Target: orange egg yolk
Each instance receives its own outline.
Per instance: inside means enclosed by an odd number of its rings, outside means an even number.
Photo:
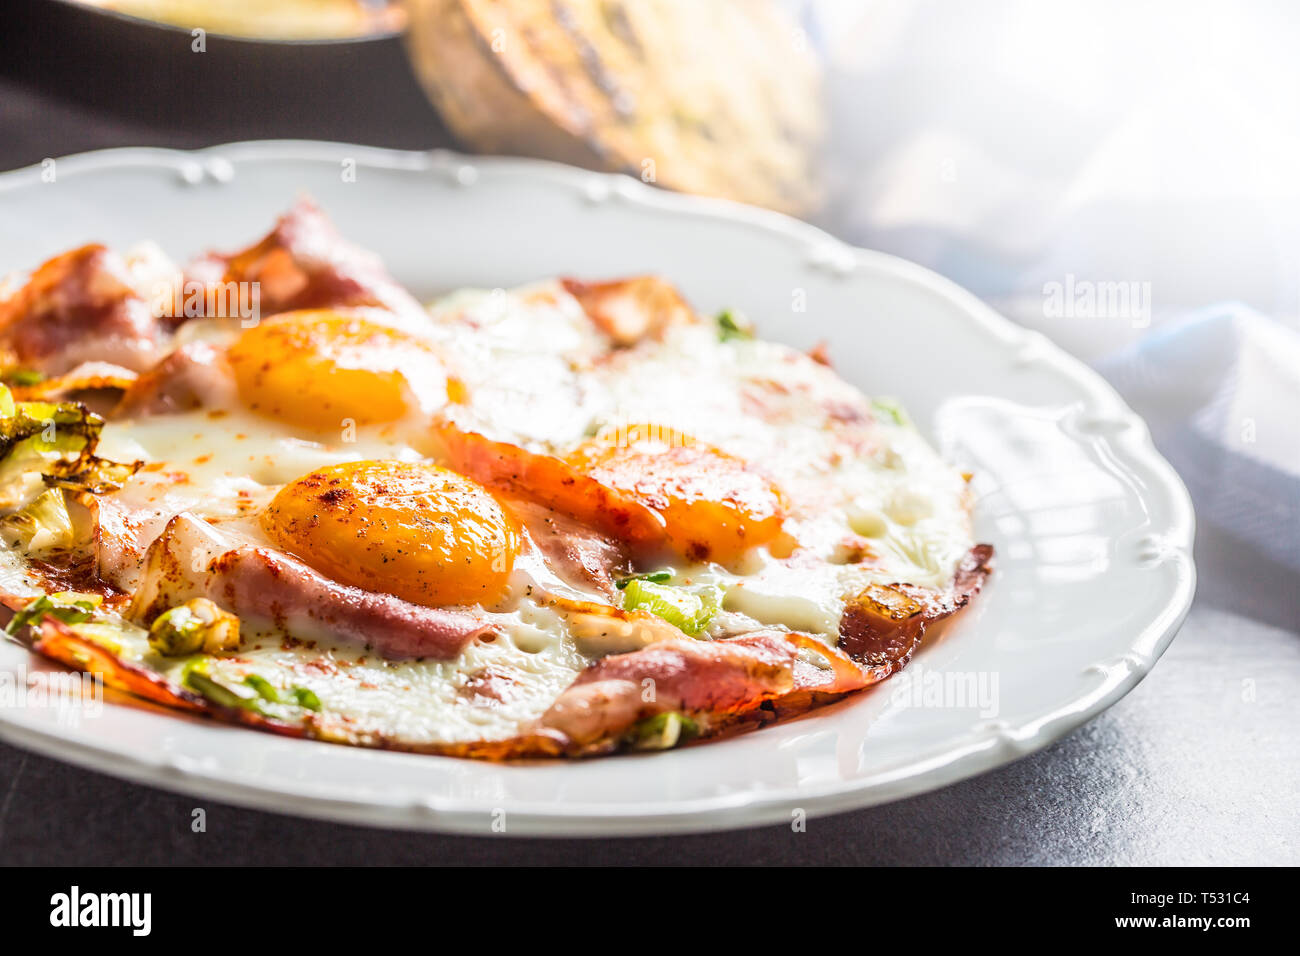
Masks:
[[[447,379],[438,355],[429,344],[412,335],[360,316],[326,310],[306,310],[275,315],[244,331],[228,350],[242,402],[257,412],[285,422],[321,431],[396,421],[409,413],[412,400],[430,412],[447,402]]]
[[[788,552],[782,531],[784,509],[780,493],[772,483],[737,458],[673,429],[645,424],[604,432],[569,456],[569,462],[604,485],[624,492],[663,516],[670,545],[687,560],[732,563],[753,548],[767,544]]]
[[[516,525],[489,491],[466,477],[435,465],[392,461],[360,461],[318,469],[282,487],[262,515],[262,526],[274,542],[335,581],[372,591],[388,593],[425,606],[491,605],[503,598],[520,544]]]

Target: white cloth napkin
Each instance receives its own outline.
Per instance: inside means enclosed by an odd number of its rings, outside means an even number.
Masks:
[[[1097,366],[1147,421],[1158,444],[1178,470],[1193,497],[1199,519],[1213,523],[1300,572],[1300,334],[1237,304],[1207,309],[1159,328]]]
[[[1050,4],[1024,0],[791,0],[826,63],[830,126],[827,162],[833,195],[819,223],[847,240],[924,263],[971,289],[1015,321],[1037,329],[1104,372],[1152,427],[1157,443],[1179,471],[1193,496],[1199,519],[1218,526],[1300,571],[1300,247],[1300,60],[1293,54],[1300,9],[1244,0],[1227,16],[1209,0],[1058,0]],[[1124,290],[1131,298],[1123,308],[1074,301],[1072,290]]]

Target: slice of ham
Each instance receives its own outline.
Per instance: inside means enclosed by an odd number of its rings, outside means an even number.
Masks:
[[[563,734],[575,749],[604,745],[613,746],[635,723],[660,713],[674,711],[721,720],[750,711],[795,689],[796,646],[781,632],[763,631],[721,641],[664,640],[636,652],[609,656],[589,666],[540,718],[539,728]]]
[[[982,586],[993,567],[993,547],[982,543],[965,555],[957,568],[952,585],[946,592],[907,583],[870,585],[848,603],[841,619],[840,646],[856,660],[874,666],[880,665],[896,669],[906,664],[919,645],[928,626],[951,615],[966,605]]]
[[[126,593],[133,593],[140,581],[142,562],[149,542],[156,538],[171,515],[143,511],[126,505],[117,495],[102,495],[80,494],[76,500],[90,511],[95,576],[110,585]]]
[[[223,350],[208,343],[195,341],[181,346],[136,379],[126,390],[113,413],[117,419],[188,411],[200,408],[228,408],[236,403],[237,391],[233,374]]]
[[[345,240],[316,204],[304,198],[278,220],[271,232],[256,244],[232,255],[210,254],[190,265],[186,276],[203,283],[258,282],[258,305],[262,316],[298,309],[374,306],[424,322],[428,319],[420,304],[391,277],[377,256]]]
[[[134,288],[125,260],[102,245],[92,244],[56,256],[39,267],[24,287],[0,302],[0,349],[9,364],[37,370],[58,377],[86,361],[106,362],[136,372],[153,365],[161,354],[165,331],[148,300]]]
[[[588,317],[616,346],[625,347],[631,346],[648,337],[661,337],[669,327],[698,321],[690,307],[672,285],[655,276],[642,276],[599,282],[587,282],[571,278],[561,279],[562,287],[576,299]]]
[[[529,538],[541,554],[550,570],[572,587],[594,591],[611,600],[618,596],[613,580],[617,573],[630,573],[629,557],[619,543],[571,517],[544,504],[522,498],[503,498],[503,503],[514,517],[526,528]]]
[[[386,594],[370,592],[333,581],[287,554],[249,544],[232,545],[231,540],[211,525],[187,512],[174,516],[145,555],[143,574],[128,611],[128,617],[146,626],[166,609],[196,597],[205,597],[240,617],[253,616],[269,621],[283,634],[324,635],[373,648],[388,659],[430,658],[455,659],[470,641],[495,629],[492,615],[472,609],[423,607]]]

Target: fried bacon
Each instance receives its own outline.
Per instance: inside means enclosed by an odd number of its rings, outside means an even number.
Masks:
[[[635,652],[606,657],[589,666],[539,720],[539,727],[564,735],[571,751],[585,752],[595,748],[612,749],[635,723],[660,713],[675,711],[720,721],[747,712],[794,689],[795,645],[780,632],[759,632],[721,641],[665,640]]]
[[[847,604],[841,620],[841,647],[855,659],[874,666],[881,665],[896,669],[906,664],[919,645],[927,627],[932,623],[947,617],[966,605],[980,589],[992,568],[993,548],[989,545],[976,545],[961,561],[950,590],[942,591],[911,584],[885,584],[869,586]]]
[[[616,748],[637,723],[664,712],[677,712],[693,718],[708,736],[743,722],[759,723],[796,714],[882,680],[889,675],[889,668],[864,667],[811,635],[794,632],[760,631],[720,641],[663,640],[635,652],[606,657],[586,669],[541,718],[536,729],[562,735],[569,755],[600,753]]]
[[[560,283],[578,302],[592,322],[617,346],[628,347],[648,337],[661,337],[668,328],[697,321],[695,314],[673,286],[658,277],[644,276],[600,282],[586,282],[571,278],[563,278]]]
[[[204,283],[258,282],[258,306],[262,316],[298,309],[338,307],[379,307],[425,320],[426,316],[418,302],[390,276],[377,256],[346,241],[316,205],[305,198],[279,219],[270,233],[254,245],[232,255],[211,254],[190,265],[189,277]]]
[[[105,362],[136,372],[151,366],[161,354],[164,329],[147,299],[135,289],[123,258],[101,245],[92,244],[64,253],[45,262],[15,294],[0,301],[0,353],[9,367],[38,370],[48,375],[61,376],[84,362]]]

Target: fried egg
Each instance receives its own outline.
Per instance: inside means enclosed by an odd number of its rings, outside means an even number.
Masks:
[[[648,423],[606,430],[570,453],[569,459],[580,471],[613,488],[628,493],[662,516],[675,553],[694,564],[713,560],[723,565],[734,563],[757,547],[771,547],[782,531],[784,508],[776,485],[740,459],[677,430]]]
[[[394,461],[349,462],[313,471],[283,486],[261,514],[262,526],[272,540],[330,578],[371,591],[389,593],[422,606],[495,605],[504,595],[518,550],[518,534],[515,523],[490,492],[472,480],[435,464]]]
[[[309,310],[278,314],[243,331],[226,351],[241,400],[249,408],[266,416],[310,429],[325,430],[394,422],[416,411],[428,415],[448,402],[448,378],[430,341],[361,316],[329,310]]]

